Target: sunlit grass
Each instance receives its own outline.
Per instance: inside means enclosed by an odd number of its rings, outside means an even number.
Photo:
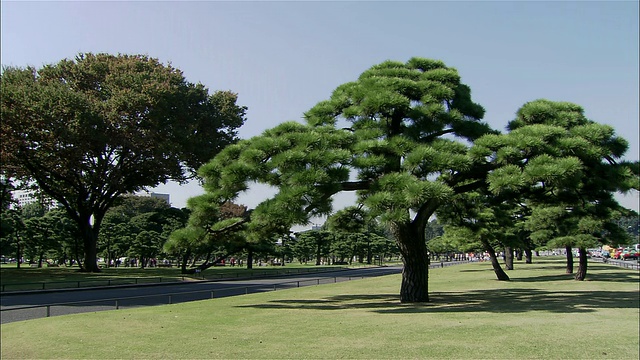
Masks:
[[[587,281],[577,282],[564,272],[563,263],[556,261],[542,261],[532,265],[519,264],[509,274],[513,281],[497,282],[488,262],[430,270],[431,302],[422,304],[400,304],[398,298],[400,275],[180,304],[53,317],[1,325],[2,358],[144,358],[198,359],[209,358],[234,359],[332,359],[336,358],[363,359],[454,359],[465,358],[490,359],[639,359],[639,312],[638,272],[591,263]]]

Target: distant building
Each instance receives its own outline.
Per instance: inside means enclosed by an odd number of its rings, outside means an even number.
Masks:
[[[153,192],[142,192],[135,195],[137,195],[138,196],[158,198],[164,200],[170,205],[171,205],[170,198],[170,194],[157,193]]]
[[[58,202],[44,195],[40,194],[34,190],[13,190],[12,195],[13,203],[9,204],[11,209],[21,208],[28,204],[35,203],[40,203],[49,209],[55,208],[59,206]]]

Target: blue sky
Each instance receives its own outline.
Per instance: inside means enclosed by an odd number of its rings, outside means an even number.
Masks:
[[[28,2],[1,1],[1,62],[3,66],[39,66],[75,56],[79,52],[139,53],[155,57],[182,70],[189,81],[203,83],[211,90],[231,90],[239,94],[239,103],[248,107],[248,120],[239,133],[245,139],[285,121],[301,119],[303,113],[319,101],[327,99],[338,85],[355,79],[370,66],[389,59],[403,61],[415,56],[439,59],[458,70],[464,83],[471,87],[473,98],[487,109],[485,121],[501,131],[523,103],[541,98],[573,102],[583,106],[588,117],[595,121],[611,125],[631,144],[626,159],[639,159],[638,52],[638,1],[564,2],[481,1],[411,2],[351,1],[220,2],[216,1]],[[154,189],[160,192],[169,192],[174,206],[183,207],[187,198],[202,193],[196,184],[180,187],[170,184]],[[254,191],[239,198],[239,202],[252,207],[262,200],[263,191]],[[638,210],[638,196],[637,192],[619,199],[623,205]],[[348,195],[336,200],[336,205],[348,203],[352,197]]]

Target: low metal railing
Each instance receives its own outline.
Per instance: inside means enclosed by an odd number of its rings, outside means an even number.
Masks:
[[[635,259],[629,260],[618,260],[614,259],[596,258],[590,258],[591,261],[606,263],[606,264],[619,267],[636,270],[640,270],[639,263],[640,261]]]
[[[202,272],[196,275],[181,275],[170,277],[144,277],[134,278],[128,277],[108,279],[100,279],[67,281],[35,282],[1,284],[0,288],[0,292],[40,290],[51,290],[93,287],[123,285],[133,285],[155,283],[168,283],[183,282],[187,279],[198,280],[209,280],[224,279],[264,277],[308,273],[314,273],[344,269],[344,267],[331,267],[333,268],[307,269],[298,268],[294,269],[265,271],[257,271],[242,273],[238,272],[231,274],[221,274],[207,273],[206,276]]]
[[[165,305],[177,303],[210,299],[231,296],[292,288],[361,279],[370,277],[381,276],[380,272],[375,274],[358,276],[339,276],[289,281],[272,284],[265,284],[246,286],[239,286],[216,289],[179,292],[151,295],[125,297],[69,302],[0,308],[0,315],[9,312],[22,312],[22,316],[19,314],[9,319],[5,316],[0,316],[3,323],[75,313],[106,310],[116,310],[126,307]],[[52,309],[60,308],[62,313],[56,314]],[[397,273],[397,270],[389,269],[388,274]]]

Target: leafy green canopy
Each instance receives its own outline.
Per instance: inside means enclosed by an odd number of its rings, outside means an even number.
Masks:
[[[242,125],[246,108],[236,105],[236,94],[229,92],[216,92],[211,95],[203,85],[188,83],[180,71],[145,55],[79,54],[74,60],[65,60],[40,68],[4,68],[1,77],[1,94],[0,157],[2,161],[2,175],[24,181],[35,181],[41,190],[64,206],[86,235],[85,244],[94,249],[100,222],[107,210],[119,196],[172,180],[183,182],[192,177],[196,169],[236,138],[236,129]],[[96,229],[88,223],[93,214]],[[92,251],[88,251],[88,258],[94,258]]]
[[[58,201],[73,203],[73,192],[79,193],[80,200],[94,189],[100,189],[107,194],[131,192],[172,179],[182,182],[188,178],[185,169],[195,169],[235,139],[237,129],[244,122],[244,108],[235,105],[236,95],[229,92],[220,92],[210,95],[204,85],[188,83],[180,71],[146,56],[134,55],[81,54],[74,60],[67,60],[40,68],[4,68],[2,75],[2,150],[3,170],[14,176],[33,178]]]
[[[307,125],[291,122],[281,124],[257,137],[229,146],[198,172],[205,180],[205,190],[220,202],[233,199],[255,182],[268,184],[280,190],[275,196],[259,205],[252,215],[252,222],[262,228],[277,225],[281,227],[307,223],[311,216],[330,214],[333,195],[341,191],[360,191],[360,199],[367,207],[388,220],[406,221],[410,209],[418,211],[428,200],[443,200],[453,192],[454,174],[471,169],[470,159],[465,155],[467,146],[445,136],[451,134],[471,141],[490,129],[477,120],[483,116],[484,109],[471,101],[469,88],[461,82],[456,69],[446,67],[442,62],[414,57],[406,63],[388,61],[370,68],[355,81],[338,86],[329,100],[320,102],[305,114]],[[441,174],[444,181],[431,181]]]
[[[585,248],[597,245],[598,241],[614,243],[620,241],[621,230],[612,221],[620,210],[620,206],[613,197],[616,192],[624,193],[638,188],[638,163],[621,160],[628,147],[627,141],[616,135],[612,127],[594,122],[585,117],[583,109],[575,104],[545,100],[537,100],[526,104],[517,112],[517,118],[508,124],[509,133],[504,135],[487,135],[477,140],[471,152],[474,159],[482,158],[500,165],[487,176],[488,188],[495,197],[507,194],[518,194],[520,204],[530,208],[530,213],[525,222],[525,229],[531,232],[530,238],[537,243],[549,242],[549,246],[577,246]]]

